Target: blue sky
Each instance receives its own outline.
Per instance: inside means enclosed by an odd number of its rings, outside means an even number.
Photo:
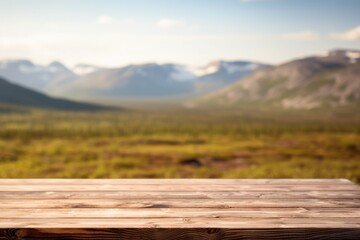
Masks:
[[[219,59],[232,60],[252,60],[276,64],[295,58],[324,51],[333,48],[349,48],[360,49],[360,1],[356,0],[60,0],[0,0],[0,59],[11,59],[26,58],[38,63],[45,64],[54,60],[59,60],[71,66],[81,62],[105,66],[120,66],[132,63],[156,62],[160,63],[173,62],[195,65],[203,65],[210,61]]]

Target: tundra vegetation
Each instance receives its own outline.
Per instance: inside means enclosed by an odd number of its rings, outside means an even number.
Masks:
[[[0,178],[7,178],[125,178],[348,178],[360,184],[360,114],[352,109],[344,110],[321,109],[302,111],[261,108],[243,108],[220,110],[170,108],[160,109],[84,112],[53,111],[2,106],[0,113]]]

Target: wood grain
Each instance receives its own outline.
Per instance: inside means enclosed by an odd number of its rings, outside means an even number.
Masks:
[[[94,239],[115,240],[123,239],[142,240],[146,239],[151,240],[189,240],[193,239],[200,240],[251,240],[255,239],[270,240],[278,239],[287,240],[302,240],[306,239],[317,240],[357,240],[360,233],[359,228],[351,229],[342,229],[314,228],[276,229],[230,229],[208,228],[178,229],[136,229],[132,228],[114,229],[101,229],[97,228],[89,229],[80,229],[76,228],[70,229],[42,229],[25,228],[21,229],[8,229],[0,230],[0,240],[26,239],[29,240],[43,239],[66,240],[72,239],[75,240]]]
[[[38,191],[26,191],[0,192],[1,199],[135,199],[139,200],[146,199],[227,199],[304,199],[331,199],[335,198],[340,199],[360,199],[360,191],[292,191],[288,192],[276,191],[260,191],[256,192],[254,191],[250,192],[246,191],[236,192],[238,191],[228,192],[216,191],[212,192],[192,191],[185,191],[177,192],[179,191],[166,192],[152,191],[149,189],[143,192],[119,191]]]
[[[249,199],[195,199],[169,199],[165,200],[159,199],[151,199],[147,198],[141,199],[104,199],[100,200],[95,198],[81,199],[38,199],[30,198],[25,201],[22,199],[16,198],[12,199],[0,200],[0,207],[7,209],[52,209],[75,208],[159,208],[215,208],[219,209],[230,208],[245,208],[252,207],[263,208],[267,207],[272,208],[286,208],[291,207],[316,208],[334,208],[338,209],[345,208],[360,208],[360,198],[356,199],[349,199],[345,198],[339,199],[314,199],[310,198],[298,199],[274,199],[255,198]]]
[[[2,218],[0,224],[0,228],[72,228],[76,227],[81,228],[210,228],[253,228],[257,229],[280,228],[360,228],[360,218],[348,218],[344,217],[332,218],[295,218],[291,217],[287,218],[280,218],[276,217],[270,218],[246,218],[242,217],[230,218],[218,218],[213,216],[208,218],[136,218],[49,218],[41,219],[43,218]]]
[[[306,184],[286,185],[270,184],[272,185],[262,184],[251,185],[243,184],[234,185],[216,184],[203,185],[181,184],[174,185],[170,184],[133,184],[135,185],[127,184],[128,185],[120,184],[105,184],[89,185],[85,184],[53,185],[38,185],[33,184],[29,185],[0,185],[0,192],[5,191],[54,191],[58,192],[67,191],[94,191],[92,192],[103,191],[141,192],[148,191],[162,191],[167,192],[178,191],[197,192],[195,191],[212,192],[222,191],[224,192],[228,191],[233,192],[247,191],[251,192],[264,191],[288,192],[295,191],[342,191],[346,190],[355,191],[360,191],[360,187],[356,185],[350,184],[333,185],[315,184],[308,185]]]
[[[0,219],[14,218],[21,219],[33,218],[42,219],[51,218],[49,219],[60,218],[125,218],[129,219],[158,218],[292,218],[339,218],[339,216],[346,216],[346,218],[360,218],[360,209],[356,208],[346,208],[339,209],[329,208],[325,209],[311,208],[303,208],[299,207],[297,208],[243,208],[221,209],[199,208],[179,208],[175,209],[167,208],[154,208],[150,209],[138,208],[134,208],[130,209],[126,208],[113,208],[93,209],[95,208],[69,209],[65,208],[59,209],[0,209]],[[19,216],[19,211],[23,214]]]
[[[360,239],[360,187],[346,179],[139,179],[0,179],[0,239],[180,239],[342,239]]]

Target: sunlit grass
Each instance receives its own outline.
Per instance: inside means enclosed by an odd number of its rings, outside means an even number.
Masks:
[[[344,119],[312,113],[286,113],[263,114],[251,112],[164,111],[83,113],[49,112],[35,110],[25,114],[13,113],[0,114],[0,177],[18,178],[39,177],[89,178],[177,178],[181,177],[244,178],[334,178],[345,177],[360,183],[360,129],[359,120],[355,118]]]

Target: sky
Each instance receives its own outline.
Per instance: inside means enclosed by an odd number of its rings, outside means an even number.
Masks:
[[[60,61],[70,66],[81,63],[92,64],[105,67],[113,67],[151,62],[162,63],[176,63],[201,66],[215,60],[248,60],[276,64],[304,56],[323,52],[330,49],[339,48],[360,49],[360,0],[354,0],[60,0],[0,0],[0,60],[11,59],[28,59],[39,64],[47,64],[52,61]]]

